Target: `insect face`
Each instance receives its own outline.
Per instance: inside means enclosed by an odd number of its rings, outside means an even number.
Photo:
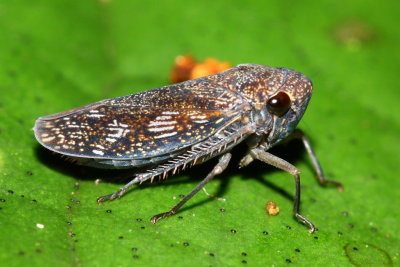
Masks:
[[[306,108],[311,97],[312,89],[312,83],[305,75],[287,68],[277,68],[271,69],[263,65],[264,69],[261,73],[259,68],[257,71],[259,77],[255,85],[254,83],[249,84],[248,87],[242,89],[242,92],[248,96],[253,106],[252,120],[257,126],[256,134],[260,135],[267,135],[269,145],[272,146],[284,139],[293,131],[303,115]],[[248,69],[252,66],[246,64],[241,66]],[[251,76],[256,76],[252,72]]]

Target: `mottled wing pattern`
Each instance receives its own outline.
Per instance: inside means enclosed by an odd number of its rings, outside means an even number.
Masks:
[[[158,156],[178,150],[199,142],[213,134],[225,125],[236,118],[240,112],[241,99],[228,89],[209,84],[207,79],[190,81],[190,83],[168,86],[136,94],[102,101],[68,111],[40,118],[36,121],[35,134],[40,143],[50,150],[63,154],[76,157],[107,159],[137,159]]]

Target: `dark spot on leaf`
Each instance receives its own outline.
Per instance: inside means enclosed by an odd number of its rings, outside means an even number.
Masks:
[[[347,225],[349,228],[354,228],[354,224],[351,224],[351,223]]]
[[[374,227],[372,227],[371,230],[373,232],[377,232],[378,230],[378,228]]]
[[[344,248],[346,255],[351,263],[357,266],[393,266],[393,263],[388,253],[384,250],[374,245],[368,243],[358,242],[352,242],[345,245]]]
[[[209,253],[209,256],[214,257],[215,256],[214,253]]]
[[[44,251],[41,249],[36,249],[37,254],[38,253],[42,253]]]
[[[221,207],[220,212],[225,212],[226,211],[223,207],[222,209]]]
[[[19,250],[18,255],[23,256],[25,255],[25,252],[24,251],[20,251]]]
[[[112,210],[110,209],[105,211],[108,213],[112,213]]]
[[[67,222],[68,225],[72,225],[72,222]]]
[[[296,248],[298,249],[295,249],[296,252],[300,252],[300,249]]]
[[[137,222],[141,222],[143,220],[141,218],[137,218],[136,220]]]
[[[246,252],[242,252],[241,255],[243,256],[247,256],[247,253]]]
[[[231,233],[235,233],[238,232],[234,229],[231,229],[230,231]]]
[[[344,234],[340,231],[338,231],[338,235],[342,235]]]
[[[186,196],[182,194],[179,195],[180,198],[184,198]]]
[[[71,237],[75,237],[77,235],[74,233],[70,232],[67,234]]]
[[[0,202],[6,202],[6,200],[4,199],[0,199]]]
[[[343,216],[347,217],[349,214],[347,211],[345,211],[341,214],[343,214]]]
[[[292,263],[293,262],[289,259],[284,260],[288,263]]]
[[[130,249],[133,251],[137,251],[139,249],[135,247],[134,247]]]
[[[266,231],[261,232],[265,235],[266,235],[270,234]]]
[[[72,207],[68,205],[66,207],[67,209],[71,209]]]
[[[142,229],[142,230],[146,228],[143,226],[141,226],[140,229]]]
[[[133,258],[138,259],[140,257],[137,255],[133,255]]]
[[[30,176],[34,175],[33,174],[31,171],[27,171],[26,174]]]
[[[183,245],[185,246],[189,246],[189,243],[188,242],[184,242]]]
[[[182,216],[178,216],[178,219],[183,219],[183,217]]]
[[[117,237],[120,239],[121,239],[125,238],[122,236]]]
[[[245,260],[240,261],[243,263],[241,264],[247,264],[247,261]]]
[[[36,199],[32,199],[33,204],[34,203],[37,203],[37,200]]]
[[[14,191],[10,190],[7,190],[8,194],[14,194]]]
[[[291,226],[286,226],[287,229],[290,230],[292,229]]]
[[[318,237],[319,236],[314,236],[314,240],[315,238],[317,241]]]

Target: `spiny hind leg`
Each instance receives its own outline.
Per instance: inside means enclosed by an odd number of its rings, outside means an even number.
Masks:
[[[107,200],[111,201],[112,200],[123,195],[135,184],[142,182],[142,179],[139,177],[141,176],[137,176],[127,184],[121,188],[117,191],[113,193],[108,195],[102,196],[97,199],[97,203],[99,204]]]
[[[205,179],[200,182],[195,188],[176,205],[173,207],[167,212],[161,213],[156,215],[151,218],[151,221],[154,225],[159,220],[166,217],[170,216],[174,214],[191,198],[200,190],[210,181],[217,175],[221,173],[225,170],[228,165],[232,155],[230,153],[226,153],[219,158],[219,162],[217,164],[209,174],[207,175]]]

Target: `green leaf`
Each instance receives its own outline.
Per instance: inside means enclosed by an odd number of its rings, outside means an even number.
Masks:
[[[240,1],[181,1],[167,2],[112,0],[86,1],[48,0],[35,1],[9,0],[0,4],[0,262],[9,266],[88,266],[125,266],[134,264],[157,266],[186,266],[281,265],[291,262],[302,265],[351,266],[390,266],[399,265],[399,155],[400,114],[398,108],[399,91],[398,72],[400,67],[398,14],[400,3],[385,0],[378,5],[371,1],[254,1],[247,3]],[[322,165],[329,178],[343,182],[346,191],[340,193],[335,188],[319,186],[303,148],[293,143],[275,152],[294,163],[302,172],[302,214],[315,223],[320,232],[310,235],[306,227],[292,217],[294,182],[290,174],[256,163],[241,171],[232,163],[227,171],[207,186],[207,191],[227,201],[214,200],[200,192],[183,207],[178,214],[153,225],[149,221],[152,215],[168,210],[180,200],[180,195],[189,193],[214,165],[213,161],[187,171],[162,183],[144,184],[133,189],[121,199],[100,205],[96,205],[96,197],[116,191],[125,182],[111,178],[122,173],[89,170],[61,160],[41,148],[34,138],[32,129],[35,118],[108,98],[120,96],[165,85],[175,56],[189,52],[199,59],[213,57],[236,64],[251,63],[289,67],[307,74],[313,81],[315,89],[312,101],[300,126],[311,138]],[[265,211],[265,203],[272,200],[278,203],[281,211],[278,216],[268,216]],[[240,159],[240,148],[234,157]],[[104,179],[100,184],[94,182],[99,178]]]

